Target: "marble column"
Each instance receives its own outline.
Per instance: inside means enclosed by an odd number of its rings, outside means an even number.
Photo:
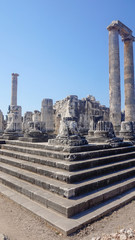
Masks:
[[[119,31],[117,27],[110,27],[112,28],[108,28],[109,32],[109,88],[110,106],[110,121],[112,122],[114,129],[115,132],[119,132],[121,124],[121,100],[120,81],[120,68],[119,49]]]
[[[11,105],[16,106],[17,106],[17,77],[20,75],[16,73],[12,73],[12,81],[11,96]]]
[[[134,87],[134,71],[133,54],[133,39],[131,35],[131,38],[124,39],[124,78],[125,96],[125,121],[129,122],[131,121],[135,121],[135,104]]]
[[[54,130],[54,120],[53,105],[53,100],[51,99],[43,99],[42,103],[41,112],[41,121],[45,123],[47,133],[48,132],[53,132]]]

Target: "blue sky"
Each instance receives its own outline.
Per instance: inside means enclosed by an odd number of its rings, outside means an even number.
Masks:
[[[18,79],[18,105],[22,105],[22,112],[40,110],[41,108],[41,102],[43,98],[52,98],[54,102],[62,99],[69,95],[77,95],[81,99],[89,95],[93,95],[103,105],[109,106],[109,71],[108,42],[108,32],[106,28],[113,20],[120,20],[132,30],[135,36],[135,0],[41,0],[0,0],[0,92],[0,108],[5,115],[7,112],[11,97],[11,73],[17,73],[20,75]],[[122,108],[124,108],[124,100],[123,75],[124,71],[123,66],[123,44],[120,38],[121,83],[122,93]]]

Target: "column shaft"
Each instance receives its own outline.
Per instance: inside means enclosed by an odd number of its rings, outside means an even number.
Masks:
[[[116,132],[120,130],[121,120],[121,100],[120,81],[120,69],[119,50],[119,34],[117,28],[112,28],[109,32],[109,88],[110,106],[110,121],[113,123],[114,131],[117,131]]]
[[[12,81],[11,96],[11,105],[17,106],[17,77],[20,75],[16,74],[13,73],[12,76]]]
[[[124,78],[125,96],[125,121],[135,121],[135,105],[134,88],[134,71],[133,54],[133,43],[132,39],[129,39],[124,41]]]

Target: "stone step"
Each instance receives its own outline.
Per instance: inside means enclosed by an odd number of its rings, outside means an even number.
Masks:
[[[75,216],[76,217],[66,218],[65,216],[61,215],[54,211],[49,208],[46,208],[43,206],[26,197],[10,188],[0,183],[0,193],[7,197],[12,201],[20,205],[29,211],[40,217],[45,220],[45,222],[54,228],[58,231],[62,232],[66,236],[71,234],[73,233],[82,227],[88,224],[90,224],[105,216],[115,210],[121,207],[135,199],[135,189],[133,189],[114,198],[110,201],[110,200],[105,202],[104,204],[100,204],[96,207],[91,208],[91,209],[81,213]]]
[[[0,149],[0,155],[14,158],[19,159],[26,161],[35,163],[39,163],[39,164],[53,167],[62,169],[70,171],[70,165],[72,165],[72,162],[66,161],[64,161],[60,159],[46,157],[44,156],[34,155],[26,153],[19,152],[11,150],[4,149]],[[74,167],[73,168],[74,170]]]
[[[135,157],[135,152],[130,152],[112,155],[113,156],[106,156],[98,158],[94,158],[85,160],[73,161],[64,161],[59,159],[55,159],[47,157],[29,154],[27,153],[23,153],[4,149],[0,149],[0,155],[2,155],[15,158],[18,159],[31,162],[53,167],[63,169],[69,171],[83,170],[83,169],[95,167],[104,165],[106,164],[118,162],[128,160],[126,159],[131,159]]]
[[[3,144],[2,146],[1,144],[1,149],[13,150],[14,151],[25,153],[41,156],[50,157],[50,158],[63,159],[63,160],[68,158],[68,156],[69,154],[56,151],[48,150],[43,150],[32,148],[27,147],[27,148],[25,147],[13,145]]]
[[[102,187],[108,186],[119,181],[133,177],[135,173],[135,167],[127,168],[129,169],[122,170],[102,176],[91,179],[84,180],[75,184],[75,183],[70,184],[58,181],[58,180],[51,178],[49,178],[46,176],[39,175],[33,172],[30,172],[23,169],[20,169],[16,167],[10,165],[10,166],[4,163],[0,163],[0,171],[16,177],[23,180],[41,187],[42,188],[49,190],[49,191],[54,192],[62,196],[69,198],[76,196],[82,195],[82,194],[90,192],[94,190],[96,190]]]
[[[59,159],[68,161],[72,161],[95,158],[106,156],[114,155],[124,153],[135,151],[135,146],[131,146],[119,148],[115,148],[107,149],[103,150],[91,151],[76,153],[71,153],[59,152],[50,150],[42,150],[26,147],[19,146],[13,145],[4,144],[0,146],[2,147],[0,148],[5,149],[13,151],[21,152],[35,155],[42,156]]]
[[[41,204],[46,207],[51,209],[69,218],[70,217],[74,216],[79,213],[87,210],[112,198],[127,191],[132,188],[135,187],[135,177],[131,179],[121,182],[113,186],[103,188],[98,191],[93,192],[90,194],[82,196],[82,198],[77,198],[69,199],[63,198],[53,193],[47,191],[39,187],[26,182],[20,179],[17,179],[14,177],[4,173],[3,172],[0,176],[0,182],[5,185],[26,196],[32,200]]]
[[[93,151],[85,152],[70,154],[68,157],[69,160],[72,161],[81,160],[86,159],[84,160],[88,159],[106,156],[110,156],[118,154],[130,152],[135,151],[135,146],[129,146],[127,147],[126,147],[106,149]]]
[[[61,146],[53,146],[47,144],[49,143],[45,142],[41,142],[43,143],[39,142],[34,143],[30,142],[25,142],[17,140],[12,140],[14,141],[10,140],[6,140],[5,143],[9,145],[16,146],[26,147],[38,149],[47,150],[62,151],[63,151],[63,147]]]
[[[39,149],[49,150],[56,151],[61,151],[73,153],[75,152],[79,152],[92,151],[94,150],[109,149],[113,147],[111,145],[107,143],[101,144],[91,144],[79,146],[69,146],[71,147],[65,146],[58,146],[47,145],[49,144],[45,142],[43,143],[36,143],[24,142],[17,140],[6,140],[5,143],[7,144],[19,146],[26,147],[34,148]],[[120,144],[119,142],[119,147],[130,146],[132,146],[132,143],[130,142],[121,142]]]
[[[17,159],[10,157],[4,156],[0,156],[0,162],[19,168],[29,171],[45,176],[69,183],[79,182],[86,179],[90,179],[94,177],[100,176],[111,173],[117,171],[130,168],[130,167],[135,166],[135,159],[132,159],[114,163],[108,164],[105,165],[92,168],[79,171],[77,171],[71,172],[59,169],[56,170],[56,168],[48,166],[45,166],[37,163],[29,162],[23,160]]]

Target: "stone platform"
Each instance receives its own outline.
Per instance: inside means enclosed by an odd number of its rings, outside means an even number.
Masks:
[[[108,144],[97,144],[78,146],[52,146],[45,143],[29,143],[17,141],[16,140],[12,141],[8,140],[5,144],[1,144],[0,155],[0,192],[8,197],[46,220],[46,222],[52,225],[66,235],[69,235],[85,225],[94,221],[123,205],[135,198],[135,158],[135,146],[128,142],[124,142],[119,145],[119,147],[113,147]]]

